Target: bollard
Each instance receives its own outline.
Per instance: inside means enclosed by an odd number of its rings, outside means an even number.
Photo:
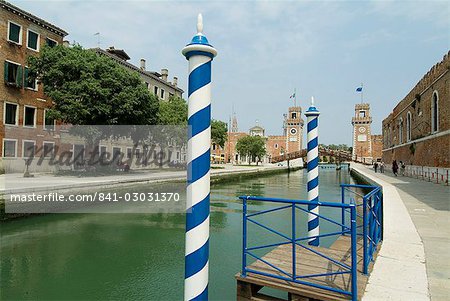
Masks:
[[[312,96],[311,105],[305,113],[307,120],[307,181],[308,201],[312,201],[319,202],[319,173],[318,164],[319,160],[318,155],[318,117],[320,113],[314,105],[314,99]],[[309,245],[319,246],[319,216],[318,218],[319,208],[317,205],[309,205],[308,210],[315,214],[308,214],[308,237],[313,237],[308,240]]]
[[[185,300],[208,300],[208,280],[209,246],[210,186],[210,159],[211,129],[210,125],[211,117],[211,62],[218,52],[210,44],[202,32],[203,28],[202,15],[198,14],[197,33],[189,44],[183,48],[182,53],[189,62],[188,99],[188,154],[186,228],[185,273],[185,285],[184,296]]]

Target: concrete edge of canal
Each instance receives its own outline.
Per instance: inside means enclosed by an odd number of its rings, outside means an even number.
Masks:
[[[384,204],[383,212],[384,222],[384,239],[372,272],[369,279],[363,299],[364,301],[377,300],[430,300],[428,285],[428,280],[426,270],[424,246],[416,228],[398,192],[394,186],[365,172],[365,167],[359,164],[351,163],[352,175],[371,184],[382,186],[383,190]]]

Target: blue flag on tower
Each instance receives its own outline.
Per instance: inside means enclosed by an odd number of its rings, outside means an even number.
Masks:
[[[362,92],[363,88],[362,86],[361,86],[357,88],[356,91],[357,92]]]
[[[295,98],[295,91],[290,97],[291,99],[294,98]]]

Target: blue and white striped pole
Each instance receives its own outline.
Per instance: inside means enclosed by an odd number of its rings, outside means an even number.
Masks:
[[[185,257],[185,283],[184,300],[208,300],[208,274],[209,252],[209,227],[210,205],[210,159],[211,129],[210,125],[211,115],[211,61],[217,55],[217,51],[210,44],[202,32],[203,28],[202,15],[198,14],[197,33],[193,38],[190,44],[183,48],[182,53],[189,62],[188,99],[188,165],[187,188],[186,234]]]
[[[319,201],[319,170],[318,165],[319,161],[318,144],[318,118],[320,113],[314,105],[314,99],[312,96],[311,101],[311,105],[305,113],[307,120],[307,179],[308,201]],[[319,246],[319,238],[314,236],[319,236],[319,217],[317,216],[319,213],[319,207],[316,205],[309,205],[308,210],[315,214],[308,214],[308,237],[313,237],[308,240],[309,245]]]

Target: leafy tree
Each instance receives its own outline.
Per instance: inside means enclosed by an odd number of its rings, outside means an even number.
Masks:
[[[139,125],[156,124],[158,120],[157,115],[159,104],[158,99],[148,91],[138,75],[127,70],[106,56],[98,55],[93,51],[84,49],[80,46],[66,47],[61,45],[54,47],[44,47],[38,57],[30,56],[28,60],[30,75],[37,76],[44,86],[44,93],[54,101],[54,105],[49,112],[49,116],[67,123],[75,125]]]
[[[223,148],[227,139],[227,125],[224,121],[216,120],[212,119],[211,124],[211,136],[212,142],[218,145]]]
[[[236,145],[236,149],[240,156],[246,156],[253,160],[249,160],[249,164],[254,161],[258,158],[257,163],[259,162],[266,153],[265,144],[265,139],[259,136],[245,136],[238,140]]]
[[[159,106],[158,119],[159,124],[164,125],[187,125],[188,107],[187,103],[184,99],[177,97],[172,97],[167,101],[162,101]]]

